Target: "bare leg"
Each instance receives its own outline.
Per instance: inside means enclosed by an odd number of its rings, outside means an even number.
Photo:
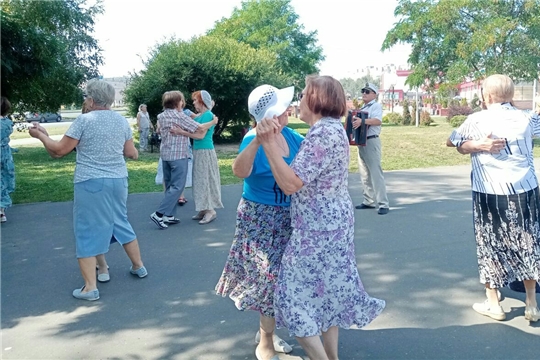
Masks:
[[[486,295],[488,300],[491,305],[495,305],[500,306],[500,305],[497,292],[497,288],[491,288],[489,283],[487,283],[485,284],[486,290]]]
[[[295,337],[307,354],[310,360],[329,360],[322,342],[319,336],[313,336],[309,337]]]
[[[131,261],[133,270],[137,270],[143,266],[143,263],[141,258],[140,251],[137,238],[136,239],[124,245],[123,246],[123,247],[127,255]]]
[[[97,289],[96,278],[96,257],[92,256],[92,257],[83,258],[79,258],[78,261],[81,273],[85,282],[85,287],[82,293],[85,293]]]
[[[108,265],[104,254],[102,254],[96,256],[98,270],[98,274],[107,274],[109,273],[108,269]]]
[[[329,328],[327,332],[322,332],[323,344],[324,348],[329,360],[338,360],[338,344],[339,328],[336,326],[334,326]]]
[[[526,302],[525,300],[526,305],[534,308],[537,307],[536,294],[536,281],[534,280],[525,280],[523,281],[526,292]]]
[[[260,342],[257,348],[258,354],[264,359],[269,359],[273,357],[276,353],[274,349],[273,341],[273,337],[275,326],[275,318],[266,317],[260,314]]]

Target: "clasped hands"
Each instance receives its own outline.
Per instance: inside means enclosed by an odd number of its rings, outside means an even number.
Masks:
[[[281,131],[282,127],[279,123],[277,116],[272,117],[274,118],[266,118],[257,123],[256,128],[256,138],[262,145],[270,143],[275,142],[277,137]]]
[[[29,128],[29,133],[31,137],[35,138],[39,138],[39,135],[42,133],[46,135],[46,136],[50,136],[49,135],[46,129],[37,122],[32,122],[32,127]]]

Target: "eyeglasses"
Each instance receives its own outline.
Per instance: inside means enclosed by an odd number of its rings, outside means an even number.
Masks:
[[[88,97],[87,93],[83,93],[83,99],[86,99]]]
[[[367,89],[362,89],[361,92],[363,94],[371,94],[372,92],[371,90]]]
[[[298,95],[298,99],[301,100],[303,100],[301,99],[305,96],[304,95],[303,93],[299,93]]]

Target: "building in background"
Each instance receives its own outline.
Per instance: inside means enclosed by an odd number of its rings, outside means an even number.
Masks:
[[[107,82],[113,86],[115,90],[115,100],[112,106],[113,107],[122,107],[125,105],[124,100],[124,91],[127,86],[128,80],[129,82],[129,77],[124,76],[124,77],[103,78],[103,80]]]

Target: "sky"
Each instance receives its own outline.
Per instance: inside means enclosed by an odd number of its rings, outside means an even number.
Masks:
[[[142,60],[148,57],[149,51],[154,45],[172,37],[188,40],[195,36],[200,36],[213,27],[216,21],[230,17],[234,8],[242,6],[240,0],[104,0],[104,14],[98,15],[93,34],[103,51],[104,64],[99,69],[104,78],[125,76],[130,72],[138,72],[144,68]],[[319,64],[320,73],[340,79],[346,77],[356,78],[359,70],[368,66],[382,66],[388,64],[405,65],[410,51],[407,45],[398,45],[383,54],[380,49],[386,34],[397,21],[393,14],[398,0],[291,0],[292,7],[299,16],[298,22],[304,25],[306,31],[318,30],[318,45],[322,47],[326,59]]]

